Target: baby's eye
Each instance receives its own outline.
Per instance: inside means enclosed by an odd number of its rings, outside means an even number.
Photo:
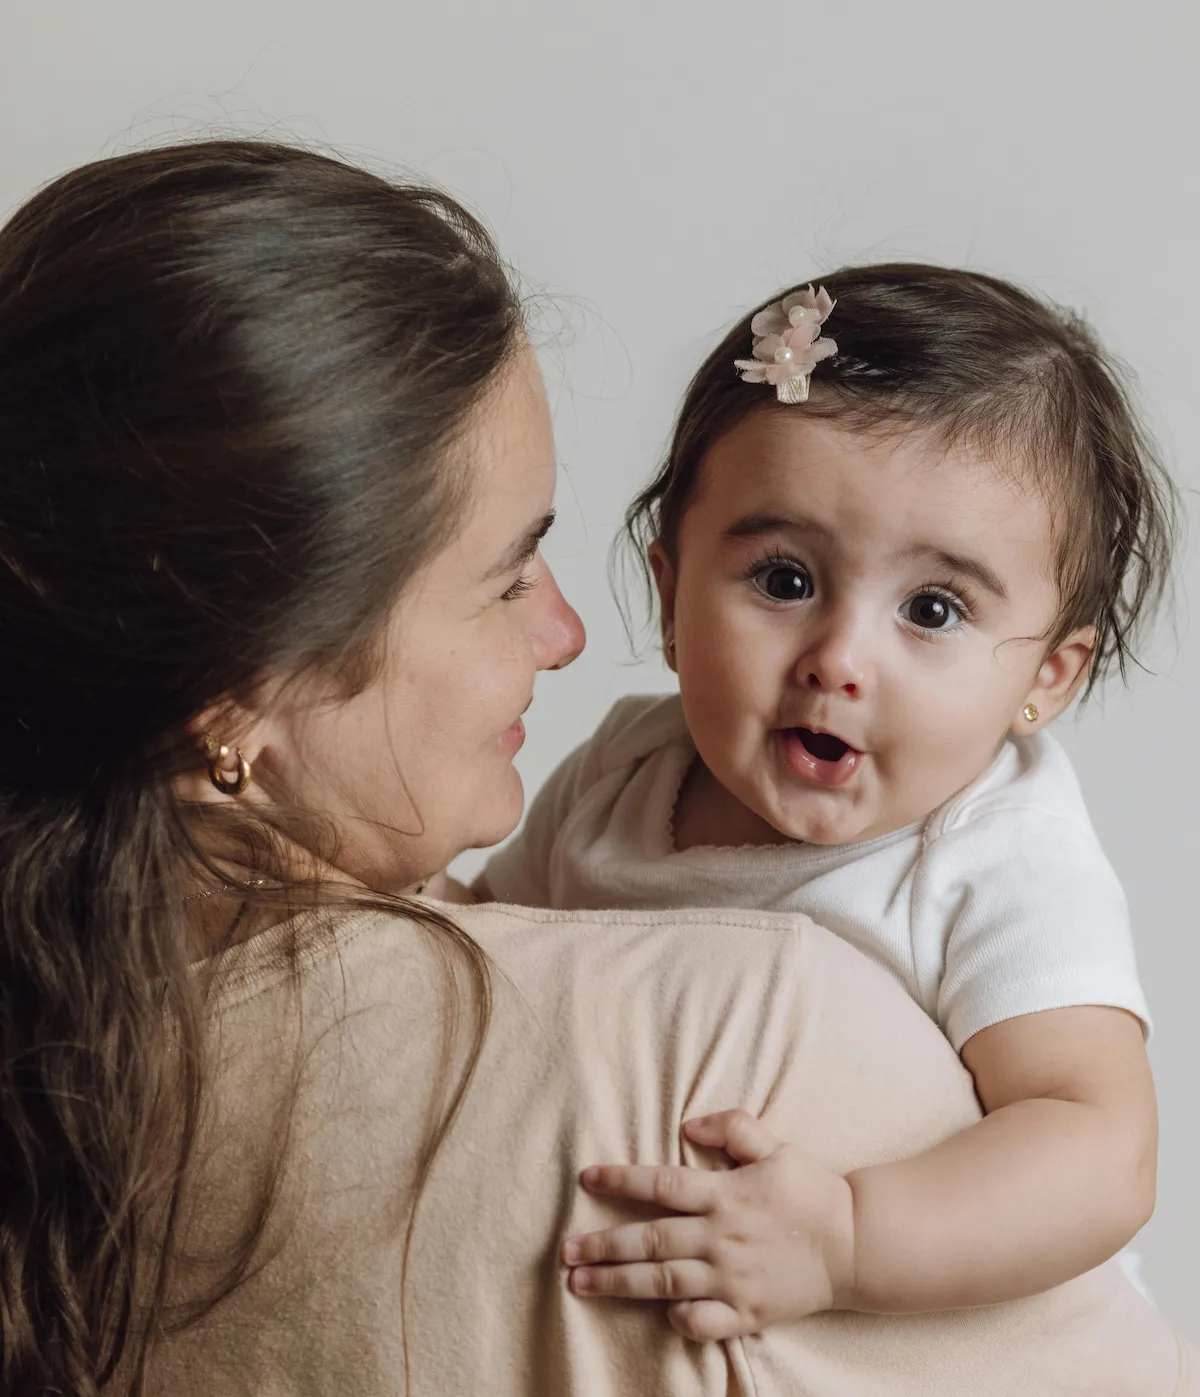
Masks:
[[[753,581],[758,590],[773,601],[786,602],[806,600],[813,595],[812,581],[806,570],[798,565],[777,563],[764,567],[754,574]]]
[[[924,631],[945,631],[956,627],[964,618],[964,610],[949,597],[935,592],[922,592],[908,599],[901,607],[901,615],[911,624]]]

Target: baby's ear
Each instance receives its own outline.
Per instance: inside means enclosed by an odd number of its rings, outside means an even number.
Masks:
[[[1094,626],[1085,626],[1072,632],[1046,656],[1011,728],[1014,735],[1027,736],[1047,725],[1067,709],[1087,680],[1094,659],[1097,634]]]
[[[648,548],[648,558],[659,596],[661,633],[665,653],[672,668],[676,580],[674,568],[661,541],[656,539]]]

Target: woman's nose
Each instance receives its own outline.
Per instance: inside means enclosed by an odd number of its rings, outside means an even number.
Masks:
[[[585,629],[579,616],[563,596],[551,571],[547,566],[535,594],[541,593],[542,606],[535,623],[534,644],[536,663],[539,670],[555,670],[564,668],[575,660],[582,651],[586,642]]]

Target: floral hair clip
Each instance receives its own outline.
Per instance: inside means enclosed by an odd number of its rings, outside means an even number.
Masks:
[[[807,402],[811,374],[817,363],[837,353],[836,341],[820,336],[820,328],[836,304],[822,286],[814,292],[812,285],[755,314],[751,322],[753,360],[734,360],[744,382],[773,384],[779,402],[793,404]]]

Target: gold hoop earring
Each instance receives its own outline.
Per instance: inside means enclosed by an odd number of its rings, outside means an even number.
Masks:
[[[1027,703],[1021,712],[1027,722],[1032,723],[1037,722],[1039,715],[1039,709],[1032,703]]]
[[[220,743],[213,736],[205,734],[204,741],[208,775],[216,790],[228,795],[241,795],[251,782],[251,766],[240,750]],[[229,768],[231,757],[236,767],[236,775],[232,777],[225,774]]]

